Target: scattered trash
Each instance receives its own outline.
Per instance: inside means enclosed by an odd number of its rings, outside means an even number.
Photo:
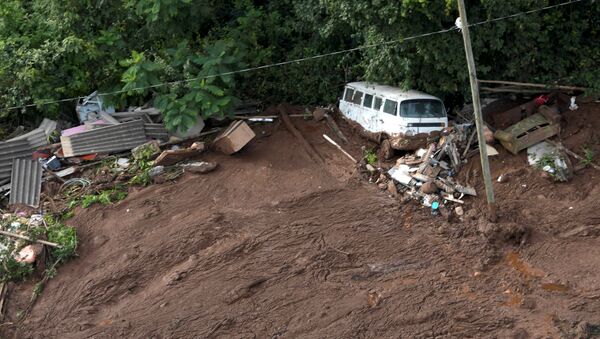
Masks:
[[[34,245],[28,245],[24,247],[18,252],[13,254],[14,259],[19,263],[27,263],[31,264],[34,263],[43,250],[43,247],[38,244]]]
[[[117,161],[117,165],[119,168],[126,169],[130,166],[130,162],[128,158],[118,158]]]
[[[434,216],[439,214],[439,206],[440,206],[438,201],[433,201],[431,204],[431,212]]]
[[[528,161],[529,164],[550,174],[551,177],[556,181],[567,181],[571,179],[573,175],[573,170],[570,161],[565,153],[557,147],[547,142],[541,142],[532,146],[527,149]]]
[[[569,110],[573,111],[578,109],[579,107],[576,103],[576,97],[574,96],[573,95],[570,99],[570,101]]]
[[[62,166],[61,161],[55,156],[53,156],[51,157],[45,161],[42,162],[42,166],[43,168],[51,171],[55,171],[61,168]]]
[[[200,136],[201,133],[205,126],[205,123],[202,118],[198,117],[197,116],[197,120],[195,124],[190,128],[184,132],[178,131],[173,134],[173,135],[177,137],[186,140],[184,139],[194,138]]]
[[[218,163],[214,162],[208,162],[200,161],[202,162],[197,162],[182,164],[178,166],[182,167],[185,171],[190,171],[188,172],[203,174],[208,173],[213,171],[218,167]]]
[[[455,209],[455,212],[458,217],[459,215],[459,217],[464,215],[464,211],[462,207],[461,206],[457,206]]]
[[[486,144],[487,153],[488,157],[491,156],[495,156],[499,154],[499,152],[492,146]]]
[[[114,113],[115,111],[114,107],[105,107],[102,98],[99,96],[97,91],[96,91],[81,100],[76,107],[76,111],[79,119],[81,123],[89,121],[95,121],[101,119],[100,113],[103,112]]]
[[[163,166],[155,166],[148,171],[148,175],[152,178],[153,178],[163,173],[165,169],[165,167]]]
[[[213,142],[214,147],[221,152],[230,155],[239,151],[240,150],[255,137],[255,134],[249,126],[243,121],[237,120],[230,124],[227,129],[217,136]]]

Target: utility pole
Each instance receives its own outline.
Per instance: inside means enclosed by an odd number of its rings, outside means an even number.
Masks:
[[[479,86],[476,73],[475,63],[472,50],[466,11],[464,0],[457,0],[462,25],[461,29],[463,37],[466,56],[468,67],[474,112],[480,155],[482,169],[488,206],[489,217],[492,222],[495,222],[497,218],[495,201],[493,187],[489,165],[486,143],[483,131],[483,122],[481,110],[481,106],[479,92]]]

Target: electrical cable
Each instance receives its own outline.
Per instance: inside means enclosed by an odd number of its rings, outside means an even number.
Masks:
[[[297,63],[314,60],[337,55],[388,45],[398,44],[403,42],[445,33],[458,30],[458,27],[454,26],[451,28],[425,33],[404,38],[377,43],[311,56],[302,58],[259,66],[211,75],[167,82],[146,86],[109,92],[98,93],[97,96],[107,96],[134,91],[156,88],[166,86],[181,84],[195,81],[223,76],[239,74]],[[555,8],[582,2],[587,0],[570,0],[570,1],[522,12],[470,24],[467,26],[472,27],[500,21]],[[7,111],[31,107],[35,107],[64,102],[79,100],[85,97],[78,96],[70,98],[25,105],[0,108],[0,111]]]

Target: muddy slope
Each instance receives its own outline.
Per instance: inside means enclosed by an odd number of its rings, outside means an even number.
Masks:
[[[80,257],[60,268],[58,276],[50,281],[28,319],[20,326],[1,326],[1,337],[111,338],[116,337],[149,338],[330,338],[351,337],[378,338],[483,337],[583,337],[597,334],[600,321],[600,242],[592,232],[571,231],[586,224],[592,231],[600,216],[593,202],[599,198],[597,173],[586,168],[571,184],[553,184],[527,168],[519,157],[507,155],[493,164],[494,175],[509,170],[522,171],[506,184],[496,183],[502,223],[494,227],[478,217],[485,204],[475,198],[467,202],[465,221],[446,222],[413,203],[403,203],[359,179],[351,164],[320,137],[327,129],[316,122],[294,121],[326,160],[325,167],[313,162],[290,133],[278,125],[258,131],[259,139],[233,158],[210,153],[206,158],[220,162],[220,170],[205,176],[186,176],[174,184],[162,184],[139,190],[116,206],[79,211],[72,222],[81,235]],[[31,283],[11,287],[9,322],[26,303],[33,287]],[[509,234],[523,225],[532,231],[526,242],[489,234]],[[477,159],[471,159],[469,179],[483,193],[477,170]],[[347,149],[358,156],[363,140],[355,136]]]

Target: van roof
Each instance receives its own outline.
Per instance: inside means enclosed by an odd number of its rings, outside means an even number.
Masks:
[[[377,93],[390,98],[396,98],[401,100],[410,99],[428,99],[441,100],[436,97],[423,92],[418,91],[414,90],[402,90],[401,88],[373,83],[367,82],[351,82],[346,85],[354,88],[360,90],[365,90]]]

